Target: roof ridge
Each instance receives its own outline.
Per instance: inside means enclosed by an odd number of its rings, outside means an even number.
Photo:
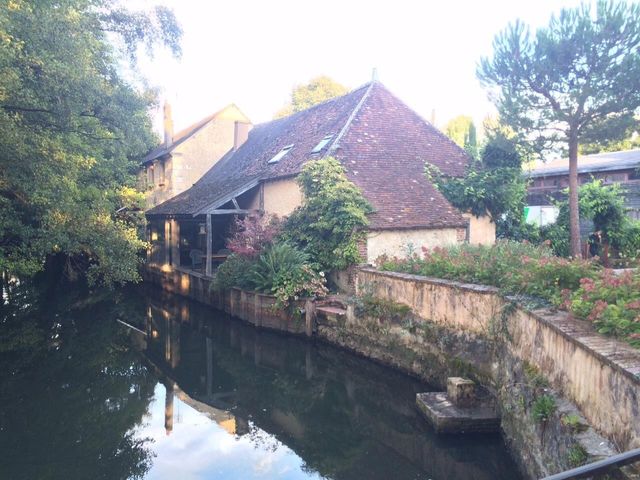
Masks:
[[[275,122],[283,121],[294,117],[303,113],[308,112],[322,106],[330,103],[335,102],[355,93],[364,88],[369,86],[372,82],[368,82],[356,88],[351,90],[344,94],[339,96],[330,98],[323,101],[319,103],[313,105],[305,109],[280,118],[275,118],[258,124],[254,126],[266,125]]]
[[[340,140],[341,140],[348,130],[356,116],[362,107],[364,103],[368,97],[373,87],[376,83],[375,81],[371,81],[359,88],[367,87],[367,89],[350,115],[345,124],[336,137],[332,141],[326,151],[324,157],[330,156],[333,151],[338,148]]]

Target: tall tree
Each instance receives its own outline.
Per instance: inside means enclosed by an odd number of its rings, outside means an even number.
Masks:
[[[281,118],[309,108],[324,101],[346,94],[349,91],[346,87],[336,82],[327,76],[319,76],[312,79],[307,84],[295,86],[291,93],[291,98],[289,103],[282,108],[275,114],[274,118]]]
[[[448,122],[445,128],[445,133],[457,144],[466,150],[469,155],[476,159],[478,158],[477,131],[471,116],[459,115]]]
[[[482,58],[478,70],[478,75],[482,83],[490,89],[490,96],[498,107],[501,118],[535,146],[539,152],[563,147],[568,150],[570,170],[569,178],[570,240],[572,256],[580,256],[577,161],[579,145],[583,143],[623,138],[633,120],[634,111],[640,104],[640,5],[613,1],[599,1],[594,12],[588,4],[572,9],[563,9],[558,16],[553,16],[547,27],[537,30],[535,36],[531,35],[528,27],[517,21],[495,38],[493,58]]]
[[[140,90],[124,78],[134,78],[137,52],[142,45],[150,51],[157,45],[164,45],[179,55],[181,31],[171,11],[161,7],[145,12],[128,11],[118,2],[107,0],[67,0],[60,2],[11,0],[0,5],[0,156],[0,269],[19,276],[27,276],[43,268],[46,259],[59,258],[72,270],[88,272],[90,280],[121,282],[136,278],[140,249],[145,244],[137,237],[135,220],[116,213],[122,207],[135,205],[141,198],[134,189],[137,160],[155,143],[148,111],[155,101],[152,92]],[[129,65],[125,73],[121,65]]]

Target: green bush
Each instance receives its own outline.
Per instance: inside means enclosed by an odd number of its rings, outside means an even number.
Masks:
[[[555,398],[550,395],[546,394],[540,396],[535,399],[533,404],[532,411],[532,415],[535,421],[541,423],[546,423],[551,417],[557,409]]]
[[[381,270],[397,271],[473,283],[497,286],[506,294],[524,294],[538,297],[560,304],[562,289],[576,290],[579,286],[582,278],[592,278],[596,272],[596,267],[592,262],[583,260],[570,260],[553,256],[551,250],[545,245],[536,246],[528,243],[521,243],[510,241],[499,241],[493,246],[472,246],[468,244],[446,248],[423,249],[423,258],[415,254],[403,259],[381,257],[377,262]]]
[[[232,254],[227,259],[217,270],[214,285],[217,290],[223,290],[233,287],[237,287],[247,289],[252,289],[253,287],[250,275],[250,270],[253,260],[248,257],[236,254]]]
[[[219,268],[216,275],[215,288],[224,289],[235,287],[271,294],[275,296],[277,300],[276,306],[281,309],[289,306],[291,301],[303,297],[312,297],[326,295],[325,279],[323,273],[319,273],[310,266],[308,255],[286,242],[280,242],[267,247],[257,258],[232,254]]]
[[[364,238],[365,229],[368,224],[367,214],[371,212],[372,208],[355,185],[347,179],[344,169],[338,160],[330,157],[312,162],[305,166],[297,180],[304,194],[304,203],[289,216],[285,223],[282,238],[297,246],[308,254],[312,261],[325,271],[343,269],[361,260],[358,250],[358,242]]]

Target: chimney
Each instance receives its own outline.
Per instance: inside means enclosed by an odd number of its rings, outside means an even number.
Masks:
[[[249,133],[251,124],[238,121],[236,121],[234,131],[234,143],[233,150],[236,151],[248,138]]]
[[[173,122],[172,118],[171,107],[168,101],[165,101],[164,108],[164,140],[165,148],[168,148],[173,142]]]

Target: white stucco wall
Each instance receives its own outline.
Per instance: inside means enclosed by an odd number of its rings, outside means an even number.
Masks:
[[[374,263],[376,259],[382,255],[401,257],[406,256],[408,252],[408,246],[412,246],[414,251],[421,255],[423,246],[429,248],[451,245],[464,241],[464,229],[448,228],[441,229],[420,229],[398,230],[370,231],[367,236],[367,263]]]
[[[468,240],[471,245],[491,245],[495,243],[496,237],[496,225],[493,223],[488,215],[477,217],[471,213],[467,213],[462,215],[469,220],[469,236]]]

